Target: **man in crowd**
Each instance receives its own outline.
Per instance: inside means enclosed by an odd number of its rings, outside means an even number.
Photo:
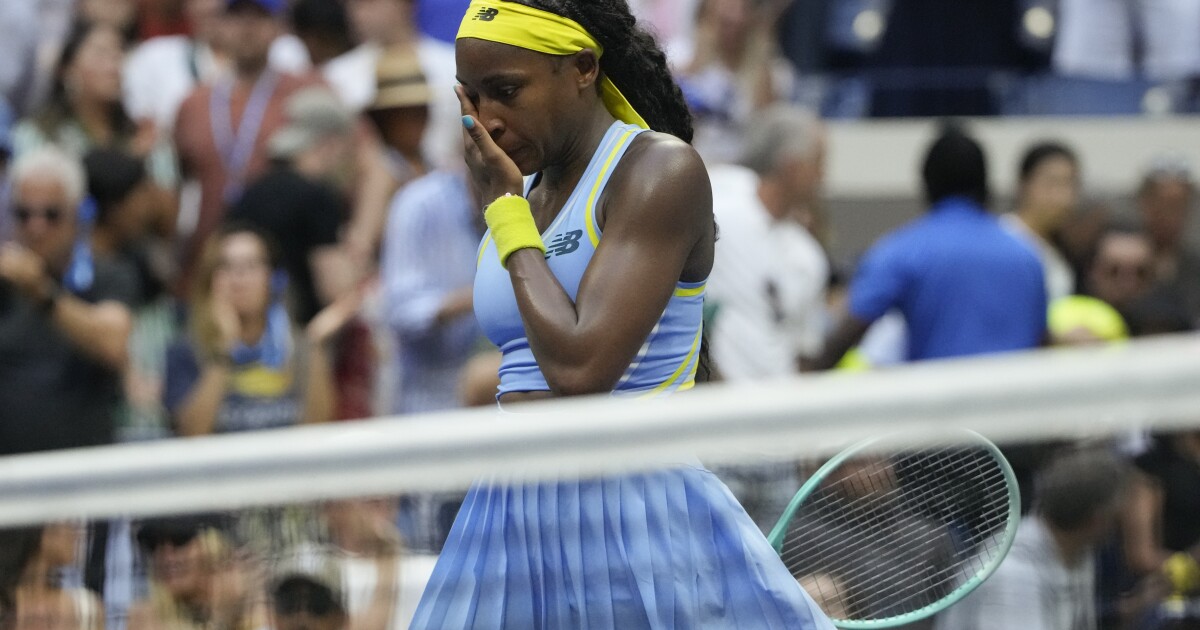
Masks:
[[[1094,551],[1106,538],[1114,521],[1130,476],[1127,464],[1110,454],[1101,452],[1078,452],[1062,456],[1049,464],[1038,478],[1034,502],[1034,512],[1021,521],[1012,549],[994,574],[972,594],[939,616],[936,628],[950,630],[995,630],[1020,628],[1024,630],[1086,630],[1097,628]]]
[[[981,146],[960,129],[946,129],[928,150],[922,169],[925,192],[931,208],[924,217],[884,237],[865,256],[852,283],[847,314],[827,342],[818,367],[833,367],[848,350],[860,341],[870,325],[894,307],[902,313],[907,325],[908,359],[912,361],[1027,349],[1039,346],[1045,337],[1047,304],[1042,267],[1033,249],[1010,234],[987,209],[988,195],[986,160]]]
[[[287,107],[289,122],[271,138],[269,149],[273,162],[271,170],[252,184],[230,212],[230,218],[257,225],[272,236],[279,245],[289,280],[294,315],[299,323],[305,324],[346,288],[333,279],[345,267],[337,245],[339,227],[347,215],[345,199],[329,182],[350,153],[355,119],[337,97],[324,87],[315,86],[301,90],[290,98]]]
[[[267,141],[286,121],[285,107],[289,96],[313,81],[275,71],[268,63],[271,46],[282,31],[282,16],[286,10],[285,0],[227,0],[225,17],[235,73],[193,90],[180,107],[174,129],[175,142],[184,176],[199,183],[199,196],[190,204],[181,202],[181,225],[191,225],[190,234],[182,246],[180,289],[185,291],[202,245],[220,223],[227,207],[239,199],[246,185],[264,172],[268,165]]]
[[[0,455],[43,450],[106,444],[113,440],[115,410],[121,393],[120,374],[125,365],[132,318],[128,306],[134,299],[134,281],[103,260],[93,259],[85,243],[88,217],[80,215],[84,192],[84,174],[79,162],[55,149],[47,148],[32,152],[14,165],[12,210],[16,225],[16,241],[0,245],[0,384]]]
[[[1155,160],[1144,177],[1137,193],[1137,205],[1147,234],[1153,247],[1153,265],[1155,293],[1180,305],[1187,311],[1193,327],[1200,322],[1200,255],[1186,243],[1187,227],[1194,200],[1194,185],[1189,165],[1179,158],[1164,156]]]
[[[707,289],[716,310],[712,336],[713,355],[723,377],[733,380],[786,376],[818,356],[824,333],[824,297],[830,269],[823,249],[801,221],[819,202],[825,148],[823,128],[812,112],[778,105],[755,118],[747,134],[740,166],[718,166],[711,170],[715,212],[721,233],[714,266]]]

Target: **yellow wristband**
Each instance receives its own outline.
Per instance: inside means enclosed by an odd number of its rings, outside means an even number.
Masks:
[[[523,196],[506,195],[492,202],[484,211],[485,221],[489,228],[502,266],[506,266],[508,258],[516,251],[529,248],[537,249],[544,253],[546,249],[532,216],[529,203]]]

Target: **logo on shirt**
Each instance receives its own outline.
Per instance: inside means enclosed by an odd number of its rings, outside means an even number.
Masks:
[[[580,245],[580,241],[583,235],[583,230],[574,230],[556,236],[547,247],[547,252],[545,257],[548,259],[552,256],[558,256],[572,253],[578,249]]]
[[[479,11],[473,19],[473,20],[486,21],[493,21],[498,14],[499,10],[495,8],[483,7]]]

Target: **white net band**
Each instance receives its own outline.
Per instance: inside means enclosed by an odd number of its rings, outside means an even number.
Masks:
[[[540,403],[510,414],[478,410],[226,436],[124,445],[0,459],[0,526],[78,519],[188,512],[417,491],[463,489],[482,476],[543,479],[623,472],[699,458],[707,464],[825,456],[873,434],[955,427],[972,429],[998,443],[1107,435],[1133,428],[1166,428],[1195,424],[1200,408],[1200,338],[1190,334],[1095,348],[1054,350],[979,359],[927,363],[894,370],[859,374],[833,374],[753,385],[716,385],[667,399],[636,401],[608,397]]]

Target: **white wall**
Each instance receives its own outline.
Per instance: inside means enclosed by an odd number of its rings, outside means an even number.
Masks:
[[[1063,141],[1075,149],[1082,161],[1086,194],[1093,196],[1127,195],[1136,187],[1145,166],[1152,157],[1164,151],[1180,152],[1190,160],[1194,169],[1200,172],[1200,117],[1112,118],[1007,118],[970,120],[968,126],[986,147],[994,194],[1007,194],[1014,186],[1018,162],[1024,149],[1035,140],[1052,139]],[[920,197],[919,174],[921,158],[936,129],[936,120],[915,120],[831,122],[826,184],[828,197],[882,197],[915,199]]]

